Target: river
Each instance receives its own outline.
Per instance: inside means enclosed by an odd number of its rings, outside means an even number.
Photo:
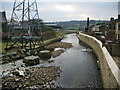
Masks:
[[[59,66],[60,65],[62,73],[61,74],[60,79],[59,77],[57,81],[62,87],[67,88],[90,88],[88,87],[95,88],[102,88],[102,81],[100,72],[97,67],[97,59],[93,52],[84,52],[81,50],[87,47],[81,42],[79,42],[79,41],[75,34],[69,34],[65,36],[65,38],[60,42],[65,42],[72,43],[73,47],[69,49],[64,53],[60,56],[54,59],[55,60],[54,64]]]
[[[49,63],[46,61],[42,62],[38,65],[35,65],[38,67],[42,65],[43,66],[49,65],[50,66],[60,66],[61,71],[62,71],[59,78],[56,81],[61,87],[66,88],[102,88],[102,81],[101,77],[100,70],[98,70],[97,65],[97,59],[93,52],[84,52],[81,50],[86,48],[86,47],[83,43],[79,41],[75,34],[67,34],[69,35],[65,35],[65,36],[61,42],[65,42],[72,43],[73,47],[69,49],[65,50],[65,52],[61,55],[55,58],[51,58],[51,60],[54,60],[54,63]],[[2,66],[3,70],[5,70],[9,68],[13,68],[14,66],[11,64],[6,64]],[[14,63],[18,66],[17,67],[24,63],[21,62],[23,61],[17,61]]]

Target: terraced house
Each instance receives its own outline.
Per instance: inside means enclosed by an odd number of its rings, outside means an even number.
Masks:
[[[118,19],[113,19],[115,18],[111,17],[109,23],[108,21],[105,25],[105,33],[106,39],[115,40],[117,38],[115,38],[116,24],[118,21]]]
[[[120,15],[118,15],[118,19],[111,18],[111,19],[112,20],[107,23],[106,24],[105,26],[106,38],[114,40],[120,40]]]
[[[104,33],[106,40],[114,40],[112,41],[120,40],[120,15],[118,15],[118,19],[114,19],[113,17],[110,18],[110,22],[109,20],[108,22],[103,24],[104,23],[98,24],[100,25],[95,25],[89,26],[89,32],[94,32],[95,34],[98,33],[103,35]]]

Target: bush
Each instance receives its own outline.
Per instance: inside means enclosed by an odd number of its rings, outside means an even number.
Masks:
[[[56,37],[56,32],[52,29],[54,28],[49,27],[44,25],[43,27],[42,25],[42,30],[43,34],[42,32],[43,38],[45,40],[50,39]]]

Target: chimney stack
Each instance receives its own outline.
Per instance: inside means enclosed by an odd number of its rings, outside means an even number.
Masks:
[[[113,21],[115,19],[112,17],[111,16],[110,21]]]
[[[89,16],[87,19],[87,28],[89,25]]]

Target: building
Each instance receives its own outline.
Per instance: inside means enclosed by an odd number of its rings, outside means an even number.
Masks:
[[[118,21],[118,19],[115,19],[112,17],[109,22],[108,21],[105,25],[105,35],[107,39],[115,40],[116,39],[115,36],[116,28],[116,24]]]
[[[109,22],[103,23],[97,25],[93,25],[88,27],[89,32],[94,32],[96,34],[100,34],[105,35],[106,39],[111,40],[120,40],[120,15],[118,15],[118,19],[113,19],[115,18],[111,17]]]
[[[120,40],[120,15],[118,15],[118,19],[111,18],[111,20],[107,23],[105,25],[106,38],[108,39],[115,40]]]
[[[0,32],[7,32],[7,20],[5,11],[1,12],[0,13]]]
[[[1,40],[6,39],[7,39],[7,35],[8,29],[7,20],[5,11],[1,12],[0,13],[0,37],[3,39]]]
[[[118,22],[116,22],[116,26],[115,35],[116,40],[120,40],[120,19],[119,21],[120,17],[118,20]]]

